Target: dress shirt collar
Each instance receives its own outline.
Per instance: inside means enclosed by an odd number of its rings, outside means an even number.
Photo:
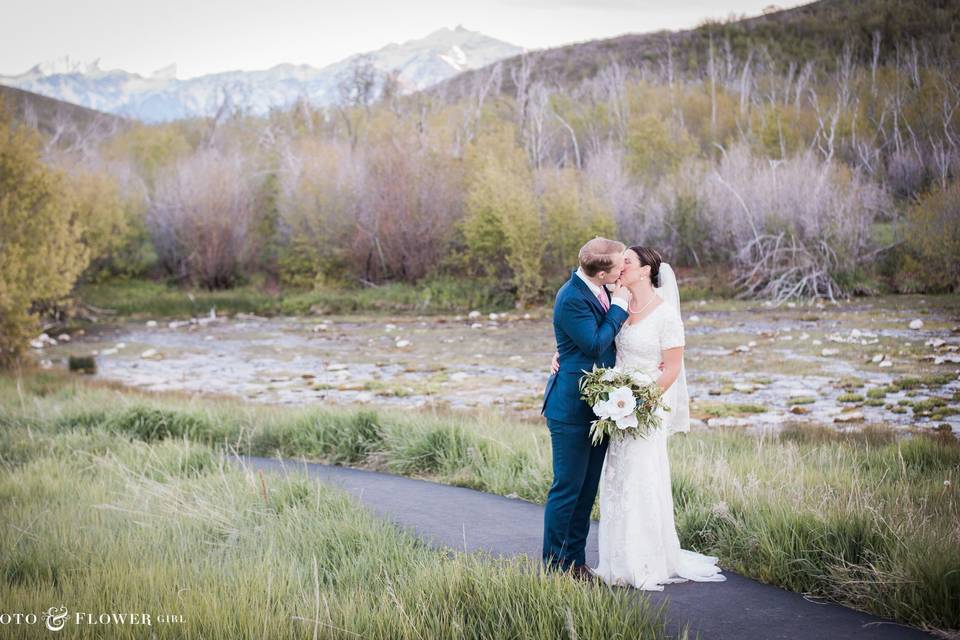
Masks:
[[[578,276],[584,281],[593,293],[594,295],[600,297],[602,289],[591,281],[586,275],[583,271],[579,266],[575,274]]]

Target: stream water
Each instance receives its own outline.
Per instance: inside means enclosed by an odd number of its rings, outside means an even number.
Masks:
[[[92,327],[67,339],[36,340],[34,352],[44,367],[65,367],[69,355],[95,355],[98,377],[149,390],[169,390],[236,395],[253,401],[282,404],[329,404],[416,408],[431,405],[463,410],[494,406],[509,414],[536,419],[554,342],[548,311],[533,315],[474,313],[469,316],[325,317],[260,317],[244,314],[156,322],[132,321]],[[843,427],[869,422],[960,429],[960,334],[957,327],[960,302],[954,297],[927,299],[901,296],[867,302],[772,309],[760,305],[727,301],[696,301],[685,305],[686,366],[696,428],[720,428],[741,425],[756,429],[772,429],[788,421],[811,421]],[[917,377],[921,383],[879,396],[878,390],[903,377]],[[934,398],[934,416],[927,405],[911,406]],[[916,319],[922,319],[923,328],[909,328]]]

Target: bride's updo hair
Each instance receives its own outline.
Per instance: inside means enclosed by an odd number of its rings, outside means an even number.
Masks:
[[[641,266],[651,266],[650,276],[653,287],[658,288],[661,286],[659,272],[662,259],[661,255],[654,249],[648,247],[638,246],[632,246],[628,248],[636,253],[639,258]]]

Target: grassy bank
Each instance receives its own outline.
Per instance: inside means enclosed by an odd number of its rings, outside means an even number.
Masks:
[[[723,567],[796,591],[806,592],[912,625],[941,630],[960,630],[960,447],[953,438],[924,435],[898,439],[890,429],[872,427],[858,433],[840,434],[827,428],[793,427],[776,436],[753,437],[739,432],[694,433],[670,439],[670,449],[677,524],[683,546],[719,556]],[[0,423],[4,456],[24,464],[45,449],[23,441],[23,431],[48,438],[65,437],[91,447],[111,433],[138,442],[162,444],[184,440],[211,447],[228,445],[243,453],[298,457],[386,470],[543,502],[550,480],[549,442],[543,425],[508,422],[494,416],[452,416],[423,413],[350,412],[256,406],[233,400],[202,400],[174,394],[147,396],[46,372],[23,377],[19,390],[13,378],[0,378]]]
[[[310,290],[293,288],[270,291],[255,283],[226,290],[213,291],[179,286],[143,279],[116,280],[78,285],[76,296],[85,303],[129,317],[168,318],[207,314],[214,305],[219,313],[254,313],[260,315],[302,315],[312,313],[336,314],[359,313],[466,313],[477,308],[486,312],[507,310],[515,308],[515,296],[508,282],[486,278],[434,277],[415,284],[396,283]],[[725,283],[727,276],[715,270],[706,270],[701,273],[691,273],[685,277],[682,291],[684,298],[729,297],[734,293]],[[551,307],[554,292],[563,282],[558,281],[547,285],[537,303]]]
[[[627,591],[591,587],[563,577],[540,575],[533,563],[430,550],[412,536],[378,520],[341,493],[304,477],[258,476],[227,463],[222,452],[189,440],[171,439],[149,443],[91,424],[79,431],[7,424],[0,443],[0,530],[5,541],[0,559],[5,611],[40,612],[62,604],[72,613],[67,619],[69,637],[143,638],[148,632],[141,626],[76,624],[72,611],[151,613],[150,637],[237,638],[241,637],[406,638],[452,638],[665,637],[660,611]],[[16,637],[46,637],[49,633],[43,623],[16,626]],[[159,614],[176,614],[176,622],[157,621]]]
[[[438,278],[414,285],[398,283],[312,290],[291,288],[270,292],[259,286],[249,285],[227,290],[212,291],[176,286],[149,280],[121,280],[78,286],[76,296],[85,303],[129,317],[168,318],[207,314],[214,305],[219,313],[254,313],[260,315],[303,315],[311,313],[337,314],[354,313],[456,313],[479,309],[496,311],[514,308],[514,299],[503,283],[479,279]]]

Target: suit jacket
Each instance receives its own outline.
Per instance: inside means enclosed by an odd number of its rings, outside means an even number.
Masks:
[[[614,304],[606,311],[587,285],[574,271],[570,279],[558,290],[554,308],[553,323],[559,357],[560,367],[557,373],[550,376],[545,389],[542,414],[549,419],[575,424],[588,424],[597,418],[590,406],[580,398],[579,381],[585,371],[590,371],[594,365],[601,367],[613,367],[616,362],[614,339],[628,315],[627,311]]]

